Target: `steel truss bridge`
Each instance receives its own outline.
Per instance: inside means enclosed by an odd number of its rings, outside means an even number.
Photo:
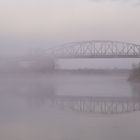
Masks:
[[[55,107],[60,109],[63,110],[75,112],[82,113],[90,114],[107,115],[130,113],[131,112],[140,111],[140,98],[130,97],[99,97],[81,96],[55,96],[54,98],[50,99],[50,100]]]
[[[47,49],[47,55],[56,58],[140,58],[140,45],[135,44],[131,43],[122,42],[116,41],[106,41],[98,40],[95,40],[91,41],[86,41],[70,43],[66,44],[56,47]]]

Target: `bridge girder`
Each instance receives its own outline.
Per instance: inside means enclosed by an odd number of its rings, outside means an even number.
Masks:
[[[51,57],[58,58],[140,58],[140,45],[135,44],[131,43],[128,43],[116,41],[107,41],[97,40],[99,41],[94,40],[92,41],[87,41],[70,43],[62,45],[58,47],[51,48],[47,50],[47,54],[51,56]]]

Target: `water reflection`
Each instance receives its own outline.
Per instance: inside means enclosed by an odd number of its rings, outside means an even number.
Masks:
[[[118,97],[79,97],[81,96],[73,97],[67,97],[69,96],[62,97],[58,96],[53,99],[55,105],[61,109],[68,110],[76,112],[88,113],[99,114],[115,114],[126,113],[130,112],[139,111],[140,109],[140,101],[138,98],[124,97],[116,98]]]
[[[29,76],[1,78],[0,81],[0,139],[5,140],[13,140],[17,139],[20,140],[24,139],[29,140],[45,140],[43,139],[52,140],[70,140],[68,139],[77,140],[93,139],[104,140],[121,139],[128,140],[135,139],[135,136],[140,137],[139,130],[139,121],[140,113],[133,113],[140,110],[140,100],[137,87],[132,86],[126,81],[127,77],[97,76],[67,76],[59,76],[51,77],[44,75],[40,75],[38,76]],[[97,114],[97,117],[93,116]]]
[[[131,87],[133,96],[140,97],[140,83],[136,83],[138,82],[134,83],[136,82],[132,83],[129,83],[130,87]]]
[[[80,78],[79,82],[75,83],[70,80],[69,77],[66,81],[66,78],[63,83],[62,81],[64,80],[55,77],[52,78],[48,77],[41,78],[20,78],[18,79],[14,78],[6,80],[7,81],[3,80],[0,89],[4,94],[1,94],[1,100],[6,100],[6,102],[8,102],[7,98],[16,100],[17,105],[20,107],[21,103],[25,104],[21,106],[29,106],[27,107],[31,112],[33,108],[37,110],[44,107],[50,108],[54,108],[58,110],[68,111],[80,113],[93,114],[102,114],[102,115],[127,113],[131,112],[138,111],[140,110],[140,89],[138,85],[134,84],[130,84],[125,81],[128,84],[124,84],[124,88],[129,88],[126,85],[130,87],[129,93],[122,93],[123,89],[119,88],[120,84],[116,85],[116,89],[112,89],[112,87],[110,87],[111,91],[114,90],[118,92],[119,92],[118,96],[114,96],[113,92],[112,95],[108,94],[107,96],[106,91],[104,91],[104,96],[97,93],[102,92],[103,92],[103,91],[95,90],[95,84],[96,79],[94,77],[94,81],[85,80],[84,76],[85,83],[89,82],[88,83],[87,93],[83,91],[83,93],[79,92],[79,87],[83,88],[83,83]],[[77,85],[77,89],[73,90],[70,87],[74,85],[75,88]],[[92,92],[92,96],[87,94],[88,92],[89,90],[91,95]],[[7,95],[7,97],[3,99],[3,95]],[[5,86],[4,82],[8,84],[8,86],[3,87]],[[67,84],[67,85],[71,84],[69,85],[71,86],[66,86],[65,85],[67,80]],[[107,88],[105,83],[103,88]],[[22,110],[23,108],[22,107],[18,110]],[[120,97],[120,91],[122,95]],[[97,81],[98,83],[101,81]],[[64,86],[66,87],[62,87],[60,86]],[[63,93],[66,92],[67,90],[67,93]],[[59,93],[62,92],[62,94]],[[112,83],[112,78],[111,81]],[[122,79],[121,80],[124,82]],[[62,83],[60,84],[61,81]],[[70,95],[69,93],[70,90]]]

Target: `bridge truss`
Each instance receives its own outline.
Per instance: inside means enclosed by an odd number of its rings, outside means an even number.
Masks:
[[[116,41],[110,41],[94,40],[92,41],[87,41],[70,43],[62,45],[58,47],[51,48],[47,50],[47,54],[52,57],[59,58],[140,58],[140,45],[135,44],[131,43],[128,43]]]

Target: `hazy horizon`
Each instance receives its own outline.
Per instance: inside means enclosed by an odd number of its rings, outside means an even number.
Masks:
[[[108,40],[121,41],[133,43],[140,44],[140,38],[139,40],[140,32],[140,21],[139,17],[140,11],[140,4],[139,0],[70,0],[72,1],[64,0],[33,0],[35,1],[29,0],[0,0],[0,15],[1,19],[0,28],[0,47],[1,55],[19,55],[26,54],[30,50],[34,50],[37,48],[41,49],[45,49],[49,47],[60,45],[64,43],[71,42],[87,40]],[[130,60],[128,60],[127,63],[118,63],[117,66],[124,67],[130,67]],[[109,66],[115,63],[111,61],[107,62],[106,60],[100,63],[101,67],[105,62]],[[139,63],[138,59],[134,62]]]

